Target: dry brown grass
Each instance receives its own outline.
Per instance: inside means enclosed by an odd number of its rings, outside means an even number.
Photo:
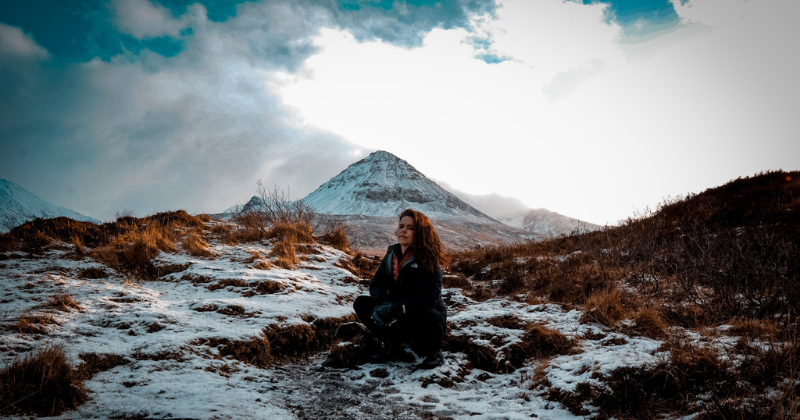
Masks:
[[[273,249],[271,251],[270,256],[275,258],[274,264],[285,269],[293,269],[295,264],[298,263],[294,242],[294,238],[291,234],[287,234],[274,243]]]
[[[151,223],[142,228],[136,227],[114,238],[111,243],[106,246],[94,249],[89,253],[94,259],[118,271],[132,274],[142,279],[154,279],[159,277],[159,270],[153,265],[152,260],[161,252],[175,252],[176,250],[173,240],[175,233],[168,228],[156,223]]]
[[[618,321],[626,317],[630,314],[632,307],[632,299],[618,290],[606,290],[592,295],[586,303],[585,310],[580,322],[590,323],[595,322],[611,327],[615,326]]]
[[[783,339],[787,339],[786,334],[790,332],[790,329],[774,320],[748,319],[737,318],[729,322],[731,326],[730,333],[749,338],[754,338],[773,341]]]
[[[54,296],[46,302],[41,305],[41,307],[48,308],[52,308],[64,312],[68,312],[72,309],[80,311],[84,309],[75,301],[70,294],[62,293]]]
[[[78,375],[81,379],[89,379],[98,373],[112,369],[117,366],[126,365],[131,362],[120,355],[104,353],[83,353],[79,355],[81,362],[77,369]]]
[[[327,348],[331,345],[336,327],[345,322],[353,322],[354,315],[338,318],[324,318],[315,320],[310,324],[279,325],[275,324],[265,327],[261,333],[257,336],[242,340],[232,340],[221,338],[199,339],[192,343],[196,345],[204,344],[218,349],[221,356],[228,357],[262,368],[268,367],[279,361],[295,360],[310,353]]]
[[[210,215],[206,214],[200,214],[196,216],[198,220],[199,220],[204,223],[207,223],[212,221],[212,219]]]
[[[465,354],[469,360],[472,367],[492,372],[506,372],[506,365],[500,362],[497,357],[497,351],[492,347],[477,343],[472,338],[465,335],[460,335],[456,336],[450,335],[446,335],[443,345],[444,350],[452,352],[459,352]]]
[[[70,243],[73,247],[72,253],[75,259],[80,259],[86,256],[87,254],[85,250],[82,242],[80,238],[75,236]]]
[[[266,232],[259,229],[251,228],[244,226],[239,226],[232,229],[227,227],[226,231],[221,229],[219,235],[223,242],[233,245],[239,243],[249,243],[261,241],[261,240],[266,238]]]
[[[84,386],[83,381],[68,362],[65,349],[61,346],[53,345],[43,347],[36,352],[17,358],[9,365],[0,370],[0,405],[5,413],[9,411],[25,415],[48,416],[58,415],[65,411],[72,410],[89,399],[88,394]]]
[[[256,292],[260,294],[272,294],[280,292],[284,290],[285,286],[281,283],[277,281],[267,280],[258,283],[256,287]]]
[[[495,326],[500,328],[513,329],[524,329],[528,326],[515,315],[511,314],[501,316],[493,317],[486,320],[489,325]]]
[[[255,269],[264,270],[269,270],[273,268],[273,266],[269,261],[261,260],[257,262],[253,265],[254,270]]]
[[[331,246],[338,250],[348,253],[352,252],[351,251],[350,246],[350,242],[343,226],[340,226],[333,231],[329,233],[324,234],[320,239],[321,242]]]
[[[472,285],[468,279],[461,273],[457,273],[453,275],[444,275],[442,279],[442,287],[446,288],[471,289]]]
[[[360,253],[356,253],[351,262],[354,269],[352,273],[360,278],[364,278],[371,279],[380,265],[381,263],[381,258],[376,256],[370,257]]]
[[[184,238],[181,244],[183,249],[191,255],[199,257],[211,258],[214,254],[209,248],[208,244],[195,233],[192,233]]]
[[[312,229],[306,222],[298,222],[296,223],[277,223],[267,232],[267,239],[277,238],[280,240],[284,240],[287,238],[291,238],[291,243],[300,243],[311,244],[315,243]]]
[[[501,325],[506,325],[506,328],[512,328],[527,329],[520,343],[513,344],[505,350],[506,362],[515,368],[521,368],[524,363],[532,358],[537,359],[549,358],[557,355],[570,354],[575,351],[577,343],[576,340],[568,338],[563,334],[538,323],[527,325],[515,322],[513,319],[495,319],[494,323]]]
[[[2,242],[14,248],[34,253],[40,253],[52,243],[71,243],[73,257],[80,258],[86,255],[118,271],[144,279],[154,279],[163,274],[151,262],[159,252],[175,252],[175,244],[183,235],[183,230],[190,230],[195,234],[203,230],[205,224],[198,218],[190,215],[182,210],[159,213],[141,218],[126,216],[119,217],[115,222],[98,225],[86,222],[78,222],[67,218],[39,219],[25,223],[5,235]]]
[[[243,280],[239,279],[224,279],[206,286],[209,291],[213,291],[230,287],[247,287],[248,283]]]
[[[666,330],[667,326],[661,317],[659,309],[654,305],[647,305],[634,312],[633,316],[634,326],[634,333],[643,335],[650,338],[656,339],[663,338],[666,334]]]
[[[692,345],[679,340],[671,340],[667,344],[669,355],[666,359],[654,365],[618,368],[608,375],[597,378],[603,383],[603,387],[592,387],[592,391],[584,395],[584,399],[591,399],[591,403],[606,417],[611,416],[619,418],[652,419],[667,417],[671,418],[684,416],[703,407],[699,402],[701,398],[718,402],[726,401],[735,395],[741,389],[737,386],[733,367],[719,355],[714,348]],[[715,411],[714,404],[705,408],[707,415]]]
[[[45,314],[25,314],[21,316],[16,323],[3,326],[9,330],[16,331],[20,333],[31,334],[47,334],[48,332],[47,325],[58,325],[59,323],[52,314],[43,313]]]

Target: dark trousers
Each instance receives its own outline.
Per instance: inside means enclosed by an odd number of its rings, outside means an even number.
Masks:
[[[425,357],[440,352],[446,327],[446,314],[434,309],[430,309],[419,311],[411,311],[393,323],[389,326],[378,327],[371,316],[375,307],[375,300],[370,296],[359,296],[354,302],[353,307],[360,321],[374,334],[384,342],[389,342],[393,344],[404,343],[408,345],[420,356]]]

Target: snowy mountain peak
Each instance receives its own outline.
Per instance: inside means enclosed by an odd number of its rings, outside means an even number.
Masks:
[[[407,162],[386,151],[377,151],[350,166],[303,199],[303,201],[315,208],[319,213],[350,215],[363,215],[389,217],[394,217],[407,208],[412,208],[428,215],[437,217],[468,216],[492,220],[488,216],[475,209],[427,178]]]
[[[99,223],[99,221],[90,217],[83,215],[72,210],[57,206],[43,200],[12,182],[0,178],[0,232],[6,232],[17,226],[22,224],[27,221],[37,218],[51,218],[63,216],[76,220],[87,221],[95,223]]]

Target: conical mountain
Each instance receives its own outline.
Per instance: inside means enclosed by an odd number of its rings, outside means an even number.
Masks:
[[[321,213],[329,214],[395,217],[407,208],[412,208],[432,217],[441,218],[465,217],[493,220],[444,189],[426,177],[407,162],[386,151],[377,151],[350,166],[303,199],[308,204]]]
[[[76,220],[100,223],[99,221],[66,208],[60,207],[43,200],[19,186],[11,182],[4,179],[0,179],[0,232],[6,232],[27,221],[37,218],[51,218],[63,216]]]

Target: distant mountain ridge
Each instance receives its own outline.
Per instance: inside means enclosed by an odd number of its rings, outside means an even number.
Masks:
[[[446,189],[473,207],[496,220],[506,225],[522,229],[527,232],[537,235],[542,238],[549,238],[581,232],[587,232],[597,230],[603,227],[598,225],[563,215],[544,208],[532,209],[516,198],[492,194],[479,195],[471,194],[460,191],[445,183],[441,183],[442,187]]]
[[[81,214],[70,209],[57,206],[45,201],[12,182],[0,178],[0,232],[7,232],[14,228],[30,220],[38,218],[51,218],[63,216],[76,220],[100,223],[98,220]]]
[[[490,217],[471,206],[426,177],[407,162],[386,151],[378,151],[349,166],[302,200],[320,213],[344,215],[363,215],[383,217],[395,217],[407,208],[412,208],[432,217],[441,218],[464,217],[482,219],[493,221]]]
[[[510,226],[517,227],[529,232],[535,233],[549,238],[576,233],[584,233],[600,229],[601,226],[559,214],[543,208],[538,209],[531,209],[514,217],[504,218],[498,218],[499,221]]]

